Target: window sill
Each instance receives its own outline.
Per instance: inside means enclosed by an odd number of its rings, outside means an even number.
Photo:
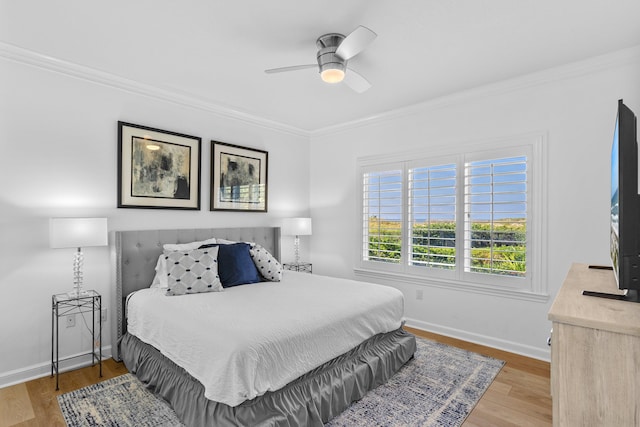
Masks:
[[[355,277],[367,280],[382,280],[394,282],[400,282],[413,285],[434,287],[438,287],[453,290],[463,290],[475,293],[529,301],[541,303],[546,303],[549,299],[549,294],[506,288],[499,288],[480,284],[443,279],[439,278],[419,276],[360,268],[354,268]]]

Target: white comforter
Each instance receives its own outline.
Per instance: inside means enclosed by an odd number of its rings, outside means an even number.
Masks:
[[[392,331],[400,327],[404,309],[402,292],[390,287],[285,270],[282,282],[265,282],[228,288],[220,292],[167,297],[164,289],[144,289],[133,294],[128,302],[128,331],[143,341],[155,347],[203,384],[208,399],[234,406],[267,392],[277,390],[303,374],[344,353],[376,334]]]

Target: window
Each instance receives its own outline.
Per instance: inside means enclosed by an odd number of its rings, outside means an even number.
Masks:
[[[465,271],[520,277],[526,277],[527,188],[527,156],[501,158],[470,162],[465,165],[465,226]]]
[[[446,269],[453,269],[456,265],[456,164],[447,164],[436,166],[411,168],[408,172],[408,224],[409,228],[408,251],[410,265]]]
[[[381,272],[400,275],[406,280],[424,280],[445,286],[468,286],[495,289],[508,292],[542,294],[544,283],[538,279],[541,266],[541,220],[542,204],[538,194],[543,183],[539,171],[543,137],[526,138],[526,144],[503,145],[461,153],[417,156],[395,155],[392,163],[378,162],[379,158],[360,159],[361,221],[362,227],[358,274],[365,275],[374,273],[379,277]]]
[[[392,263],[400,263],[401,257],[402,207],[403,203],[402,193],[403,177],[400,169],[377,172],[369,172],[364,174],[363,191],[363,223],[366,229],[364,233],[364,246],[363,258],[368,261]]]

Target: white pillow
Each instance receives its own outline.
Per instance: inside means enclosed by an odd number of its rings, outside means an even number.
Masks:
[[[239,242],[237,242],[228,240],[220,238],[217,238],[215,243],[222,244],[234,244]],[[245,242],[251,244],[253,243],[247,242]]]
[[[150,287],[153,288],[164,288],[168,287],[168,283],[166,279],[167,275],[166,274],[166,269],[165,256],[164,254],[160,254],[157,261],[155,268],[156,272],[154,278]],[[164,281],[161,279],[164,278]]]
[[[211,238],[203,241],[196,241],[188,243],[180,244],[163,244],[163,251],[179,251],[197,249],[201,246],[205,244],[216,244],[216,238]]]

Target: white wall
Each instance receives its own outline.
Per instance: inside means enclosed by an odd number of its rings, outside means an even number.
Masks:
[[[193,108],[168,100],[166,92],[155,94],[152,89],[131,85],[133,90],[125,90],[118,80],[67,67],[60,72],[51,71],[57,64],[29,56],[27,61],[12,61],[0,56],[0,237],[0,381],[0,386],[48,373],[51,341],[51,295],[71,289],[73,249],[50,249],[48,241],[48,218],[67,216],[93,216],[108,217],[110,230],[168,228],[259,226],[279,225],[281,217],[309,215],[309,137],[248,120],[225,117],[200,106]],[[202,137],[202,194],[200,211],[116,209],[117,159],[117,124],[119,120]],[[209,212],[210,144],[211,139],[269,151],[269,213]],[[85,249],[85,287],[100,292],[110,317],[112,294],[108,247]],[[61,356],[75,354],[89,348],[91,341],[79,318],[76,328],[62,329]],[[103,333],[103,344],[110,346],[110,334],[108,324]],[[44,67],[28,65],[44,61]],[[283,239],[284,250],[288,248],[288,240]]]
[[[408,324],[543,359],[550,357],[546,343],[550,327],[546,314],[572,262],[607,264],[610,185],[610,152],[618,98],[623,98],[632,109],[640,114],[640,56],[636,48],[581,63],[459,94],[377,119],[323,132],[313,136],[311,148],[311,207],[314,224],[312,249],[315,273],[352,278],[357,246],[358,216],[356,212],[356,161],[358,157],[455,145],[543,131],[548,135],[546,169],[548,183],[547,214],[544,218],[548,233],[545,243],[548,268],[543,273],[550,297],[547,303],[525,301],[433,287],[425,280],[421,286],[389,282],[380,282],[399,288],[405,295]],[[417,288],[424,289],[424,300],[416,300]]]
[[[73,250],[48,248],[48,218],[66,216],[108,216],[110,230],[153,228],[276,225],[282,217],[313,214],[314,236],[302,238],[303,257],[314,262],[314,273],[353,278],[356,230],[355,165],[358,157],[483,140],[535,131],[548,132],[547,193],[548,269],[545,273],[550,298],[547,303],[528,302],[431,287],[424,282],[424,300],[415,300],[415,286],[394,284],[406,295],[406,314],[412,324],[439,332],[543,358],[547,357],[548,308],[572,261],[608,263],[609,154],[617,99],[623,98],[634,111],[640,112],[640,56],[636,50],[607,58],[477,90],[392,114],[387,117],[312,135],[310,146],[308,136],[240,116],[233,118],[184,99],[140,87],[70,69],[54,71],[58,65],[35,58],[12,60],[0,55],[0,234],[0,386],[48,373],[51,341],[50,296],[71,288]],[[117,120],[125,121],[202,137],[202,211],[116,209]],[[264,149],[269,152],[269,213],[209,213],[210,139]],[[103,294],[111,317],[111,282],[107,247],[85,249],[85,283]],[[75,354],[87,348],[89,339],[80,322],[75,328],[63,329],[61,355]],[[283,259],[291,259],[291,238],[283,238]],[[108,325],[104,332],[104,344],[110,346]]]

